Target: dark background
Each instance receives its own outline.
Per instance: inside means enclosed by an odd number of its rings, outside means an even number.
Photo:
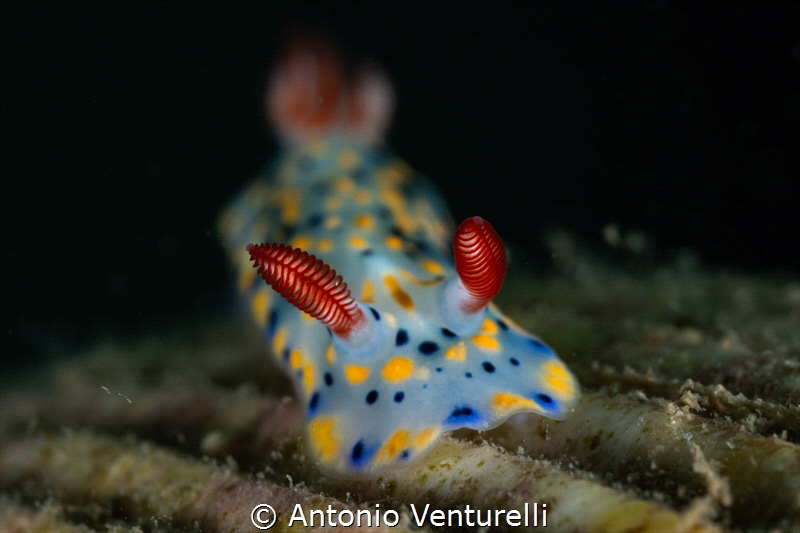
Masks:
[[[126,339],[224,314],[229,309],[227,264],[214,236],[214,219],[222,203],[272,159],[277,146],[260,118],[260,99],[267,71],[285,30],[294,22],[313,23],[333,29],[346,48],[368,53],[387,68],[396,84],[398,111],[388,144],[441,187],[457,220],[477,213],[489,219],[508,243],[530,255],[532,268],[549,268],[541,228],[561,226],[597,250],[602,250],[601,229],[609,223],[646,232],[662,261],[684,248],[695,250],[705,266],[757,273],[800,274],[797,204],[800,136],[800,23],[796,3],[634,2],[614,5],[533,3],[520,9],[495,4],[361,3],[2,3],[2,17],[2,367],[6,370],[43,362],[105,338]]]

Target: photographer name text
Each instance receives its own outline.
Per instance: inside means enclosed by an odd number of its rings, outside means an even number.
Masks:
[[[436,527],[497,527],[501,526],[518,527],[547,527],[547,503],[525,503],[522,509],[473,509],[469,504],[463,509],[432,509],[430,505],[418,506],[414,504],[409,504],[410,516],[418,528],[427,524]],[[335,509],[329,504],[326,510],[315,509],[306,512],[300,503],[295,505],[287,524],[308,527],[348,527],[352,526],[363,527],[396,526],[400,521],[399,513],[392,509],[381,510],[378,503],[373,510],[364,509],[352,511],[347,509],[341,510]]]

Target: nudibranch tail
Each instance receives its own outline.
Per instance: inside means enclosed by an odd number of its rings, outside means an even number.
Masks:
[[[313,255],[287,245],[265,243],[258,245],[248,244],[247,250],[258,269],[258,275],[277,292],[299,310],[308,314],[328,326],[333,334],[345,340],[353,333],[364,329],[367,323],[365,315],[351,295],[346,283],[337,275],[335,270]]]
[[[459,226],[454,236],[453,243],[454,259],[457,273],[468,295],[459,302],[460,311],[468,314],[477,312],[487,305],[499,292],[505,277],[506,263],[504,247],[498,235],[489,222],[478,216],[474,216],[463,221]]]

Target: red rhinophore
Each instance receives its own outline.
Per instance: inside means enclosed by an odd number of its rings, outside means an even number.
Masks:
[[[346,339],[350,337],[351,333],[366,326],[366,318],[356,302],[351,296],[346,284],[329,265],[304,251],[287,245],[265,243],[258,245],[248,244],[247,249],[261,278],[290,303],[302,311],[312,316],[328,326],[333,334]]]
[[[474,216],[467,219],[461,223],[456,232],[453,241],[453,247],[456,270],[464,286],[472,298],[460,302],[460,308],[465,313],[475,313],[485,306],[499,292],[505,277],[506,263],[504,247],[497,233],[487,221],[478,216]]]

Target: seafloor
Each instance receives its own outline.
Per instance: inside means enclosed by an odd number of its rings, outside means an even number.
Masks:
[[[497,303],[509,316],[553,345],[580,380],[584,394],[575,412],[563,422],[522,415],[488,433],[461,432],[446,438],[422,461],[377,480],[343,481],[324,476],[305,458],[301,434],[303,414],[291,395],[291,385],[273,365],[256,335],[242,323],[210,323],[126,345],[110,341],[32,378],[7,386],[0,399],[0,531],[87,532],[256,531],[250,512],[259,503],[270,503],[280,517],[271,531],[283,531],[298,503],[306,511],[320,509],[396,511],[400,524],[361,529],[391,531],[418,530],[409,504],[434,509],[524,509],[524,503],[546,505],[547,528],[556,531],[800,531],[800,282],[785,275],[757,276],[707,270],[688,252],[661,266],[649,265],[647,253],[614,237],[616,267],[589,255],[569,236],[555,231],[546,239],[556,268],[548,274],[535,276],[521,267],[511,273]],[[437,529],[428,521],[420,530]]]

